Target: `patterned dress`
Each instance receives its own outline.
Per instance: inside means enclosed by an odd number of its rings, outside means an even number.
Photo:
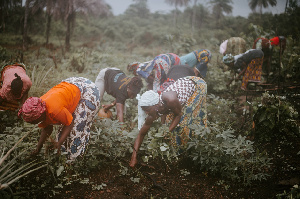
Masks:
[[[178,79],[175,83],[171,85],[162,93],[170,91],[175,91],[182,106],[182,110],[183,114],[181,117],[180,121],[176,128],[171,133],[173,146],[178,146],[180,150],[185,148],[187,143],[192,135],[192,133],[189,128],[189,125],[193,123],[198,123],[202,125],[206,126],[206,120],[207,116],[206,109],[206,105],[207,85],[205,81],[199,77],[191,76]],[[168,114],[166,122],[168,123],[172,122],[173,118],[173,114]]]
[[[68,153],[68,161],[71,162],[75,160],[79,155],[83,155],[89,142],[90,130],[93,120],[99,110],[100,106],[100,98],[99,91],[96,85],[88,79],[81,77],[73,77],[62,81],[67,82],[76,85],[79,89],[81,93],[81,98],[73,114],[74,122],[74,126],[62,147],[62,151]],[[59,130],[59,132],[56,139],[58,140],[61,135],[62,126]]]
[[[256,49],[252,49],[245,52],[245,53],[234,56],[234,60],[235,60],[234,64],[234,68],[242,70],[246,67],[246,70],[243,76],[242,82],[241,89],[246,90],[247,90],[248,81],[249,82],[260,82],[261,80],[262,67],[264,56],[264,54],[262,50]]]
[[[167,80],[166,75],[171,67],[175,65],[180,65],[181,63],[180,59],[178,55],[171,53],[167,53],[169,54],[161,54],[157,56],[150,62],[143,63],[138,67],[137,72],[139,75],[146,79],[152,74],[154,75],[153,88],[154,91],[157,92],[160,90],[160,85]]]

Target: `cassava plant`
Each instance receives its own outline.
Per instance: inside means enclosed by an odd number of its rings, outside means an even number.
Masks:
[[[198,165],[200,169],[213,174],[219,174],[225,178],[235,181],[244,183],[245,185],[249,185],[256,180],[264,180],[269,176],[265,171],[271,166],[271,159],[262,153],[256,152],[253,146],[253,142],[240,135],[236,136],[233,129],[225,129],[217,124],[210,123],[206,128],[197,124],[190,125],[190,128],[194,130],[195,135],[188,144],[189,146],[189,157]]]

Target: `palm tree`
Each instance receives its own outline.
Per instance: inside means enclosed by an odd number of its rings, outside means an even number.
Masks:
[[[262,15],[262,8],[266,8],[269,7],[270,4],[272,7],[277,5],[277,0],[250,0],[249,2],[249,6],[252,11],[255,11],[258,6],[260,10],[260,15]]]
[[[213,15],[216,17],[217,23],[218,26],[220,22],[220,19],[224,17],[224,15],[223,13],[229,14],[233,12],[232,11],[233,7],[229,4],[233,3],[232,0],[211,0],[209,3],[213,5]]]
[[[27,32],[28,28],[27,26],[29,11],[29,7],[31,0],[26,0],[25,5],[25,10],[24,23],[23,38],[23,50],[27,50],[28,45],[27,36]]]
[[[183,6],[187,6],[190,1],[191,0],[165,0],[166,3],[171,5],[175,5],[175,8],[176,12],[174,12],[174,16],[175,14],[174,19],[175,21],[174,22],[175,26],[177,24],[177,20],[178,6],[182,7]]]
[[[65,38],[66,51],[69,51],[70,47],[71,28],[75,21],[77,11],[78,12],[82,13],[85,15],[89,15],[98,16],[102,14],[107,16],[112,14],[109,8],[106,3],[102,0],[88,0],[90,1],[82,0],[67,0],[65,1],[58,1],[60,5],[61,2],[63,6],[64,6],[62,10],[64,15],[64,18],[67,23],[66,37]]]
[[[2,31],[5,31],[6,22],[6,18],[9,17],[9,12],[13,11],[17,7],[22,6],[22,0],[1,0],[0,3],[0,29],[2,29]]]

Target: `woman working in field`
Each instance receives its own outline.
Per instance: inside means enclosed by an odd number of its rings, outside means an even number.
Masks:
[[[128,71],[132,72],[136,75],[143,77],[141,78],[145,78],[148,83],[148,89],[157,92],[161,89],[160,88],[161,84],[166,80],[166,75],[171,67],[175,65],[180,65],[181,63],[179,56],[175,54],[171,53],[166,53],[168,54],[161,54],[157,56],[151,61],[142,63],[136,62],[129,64],[127,68],[129,70]]]
[[[229,86],[233,80],[237,79],[242,75],[243,75],[242,84],[241,88],[244,90],[248,90],[247,89],[248,82],[260,82],[261,80],[262,66],[263,62],[264,54],[262,50],[256,50],[252,49],[245,52],[245,53],[234,56],[230,54],[225,55],[223,58],[223,62],[236,72],[239,73],[237,77],[236,78],[232,78],[227,84],[227,86]]]
[[[198,123],[206,126],[206,102],[207,86],[205,81],[199,77],[189,76],[188,77],[180,78],[159,95],[159,94],[151,90],[144,93],[139,99],[138,106],[139,116],[138,121],[139,133],[135,141],[132,155],[130,163],[131,168],[137,164],[137,154],[145,136],[153,123],[157,119],[161,116],[167,115],[166,120],[162,116],[162,122],[169,123],[169,130],[172,136],[172,144],[179,146],[180,151],[184,149],[192,133],[188,127],[192,123]]]
[[[143,85],[142,81],[140,77],[136,77],[130,78],[125,75],[120,69],[116,68],[105,68],[100,71],[96,79],[95,83],[98,88],[100,92],[100,100],[102,100],[105,91],[109,94],[113,96],[115,99],[115,101],[109,105],[103,105],[103,107],[106,111],[113,107],[115,105],[116,105],[117,115],[117,117],[120,122],[124,122],[124,114],[125,103],[126,99],[132,99],[136,97],[136,96],[140,91],[143,86]]]
[[[26,74],[26,69],[24,64],[20,63],[16,63],[12,64],[4,65],[1,70],[0,87],[0,110],[5,110],[9,109],[11,110],[15,110],[19,107],[18,103],[20,102],[20,105],[22,105],[28,97],[28,93],[32,85],[32,83],[30,79]]]
[[[61,126],[56,137],[56,142],[54,142],[54,147],[58,149],[58,154],[60,151],[67,152],[68,163],[74,161],[79,155],[83,155],[89,140],[90,133],[90,129],[93,120],[99,109],[100,105],[99,91],[95,84],[86,78],[80,77],[71,77],[63,81],[51,89],[45,94],[39,98],[37,97],[32,97],[27,99],[19,111],[18,115],[24,119],[27,122],[34,124],[38,124],[42,129],[41,135],[36,149],[33,153],[34,156],[39,153],[45,141],[52,133],[53,129],[53,125],[61,125]]]
[[[245,52],[246,50],[246,42],[243,38],[239,37],[232,37],[222,42],[222,44],[220,46],[220,51],[219,51],[223,56],[227,54],[237,55]]]
[[[212,55],[210,51],[206,49],[201,49],[192,52],[180,57],[181,63],[182,64],[184,65],[185,64],[196,69],[196,76],[201,76],[199,77],[204,78],[206,77],[207,69],[208,62],[211,60]]]
[[[277,36],[270,39],[270,40],[266,38],[258,38],[254,41],[252,49],[259,49],[263,51],[264,55],[264,60],[262,60],[266,63],[267,71],[266,71],[268,75],[270,74],[271,70],[271,63],[272,59],[273,49],[274,46],[278,46],[280,49],[280,54],[281,56],[286,48],[286,38],[283,36]]]

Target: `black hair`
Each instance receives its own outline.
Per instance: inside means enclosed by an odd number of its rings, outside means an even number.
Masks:
[[[16,78],[11,82],[11,90],[13,95],[18,98],[21,97],[22,90],[23,86],[23,82],[20,76],[16,73],[14,74]]]
[[[128,86],[133,92],[137,94],[137,92],[138,94],[143,86],[143,83],[141,78],[138,76],[134,76],[136,77],[131,78],[131,80],[128,84]]]

